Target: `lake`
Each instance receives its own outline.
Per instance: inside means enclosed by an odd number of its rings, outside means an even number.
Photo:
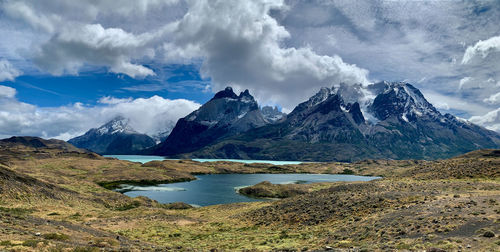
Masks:
[[[192,159],[193,161],[204,162],[228,161],[234,162],[247,163],[267,163],[275,165],[297,164],[304,163],[299,161],[283,161],[261,160],[249,160],[229,159]],[[180,160],[178,159],[165,159],[164,157],[160,156],[135,155],[102,155],[105,157],[111,157],[116,158],[120,160],[126,160],[134,162],[139,162],[144,163],[157,160]]]
[[[380,177],[373,177],[349,175],[315,174],[212,174],[210,175],[199,175],[195,181],[167,184],[163,184],[155,186],[140,186],[122,185],[121,191],[126,195],[131,197],[144,196],[158,201],[162,203],[183,202],[196,206],[203,206],[241,202],[250,202],[267,200],[247,197],[237,193],[237,189],[243,187],[253,185],[263,181],[269,181],[276,184],[295,183],[330,182],[347,181],[369,181]]]

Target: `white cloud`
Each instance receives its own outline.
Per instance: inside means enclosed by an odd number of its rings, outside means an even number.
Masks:
[[[160,45],[158,39],[164,35],[169,26],[150,28],[143,32],[137,32],[127,31],[119,21],[116,28],[103,26],[100,22],[103,17],[112,20],[122,18],[128,18],[129,26],[134,23],[134,19],[146,18],[149,11],[177,3],[177,0],[145,0],[141,1],[131,0],[119,1],[105,0],[101,1],[85,0],[80,1],[48,0],[33,1],[25,0],[7,0],[0,3],[0,9],[9,17],[31,27],[37,35],[30,44],[31,48],[23,48],[24,56],[32,58],[38,67],[54,75],[71,74],[77,74],[81,67],[86,65],[105,66],[112,72],[126,74],[134,78],[155,75],[152,70],[140,64],[134,62],[153,57],[155,53],[155,47]],[[9,25],[14,26],[15,23]]]
[[[470,77],[465,77],[461,79],[460,78],[459,85],[458,89],[461,90],[462,90],[462,89],[464,85],[474,79]]]
[[[106,96],[99,99],[98,102],[102,104],[117,104],[122,103],[129,102],[133,100],[131,97],[127,98],[117,98],[110,96]]]
[[[487,57],[489,53],[496,51],[500,51],[500,36],[495,36],[483,41],[483,40],[478,41],[474,46],[469,46],[466,50],[463,57],[462,62],[462,64],[466,64],[470,62],[472,58],[473,58],[478,54],[480,54],[483,58]]]
[[[487,98],[483,100],[485,102],[491,104],[500,104],[500,92],[495,94],[494,94]]]
[[[171,130],[175,125],[178,119],[185,116],[201,105],[188,100],[180,99],[172,100],[163,98],[158,96],[153,96],[149,98],[127,99],[119,99],[112,97],[108,97],[103,100],[105,105],[99,106],[87,106],[80,103],[76,103],[72,105],[57,107],[39,107],[29,104],[21,102],[13,98],[14,94],[11,89],[4,89],[8,87],[0,86],[0,91],[7,90],[12,93],[6,97],[0,96],[0,137],[6,137],[16,135],[23,135],[38,136],[46,138],[57,138],[66,140],[79,135],[90,129],[101,125],[119,115],[130,118],[130,123],[133,128],[139,132],[152,135],[162,132]]]
[[[367,83],[368,71],[351,64],[347,64],[337,55],[330,56],[317,54],[311,47],[286,47],[283,42],[291,37],[286,28],[278,23],[276,19],[270,16],[270,10],[287,9],[283,1],[211,1],[188,1],[189,7],[187,14],[179,22],[175,32],[173,41],[165,44],[166,53],[167,57],[191,57],[195,55],[203,58],[202,72],[205,77],[211,77],[213,83],[212,88],[217,91],[231,84],[236,90],[249,89],[262,102],[278,103],[287,108],[291,108],[314,93],[322,86],[331,86],[340,82],[353,83]]]
[[[35,62],[42,68],[50,72],[55,75],[61,75],[66,71],[73,74],[78,73],[79,68],[86,63],[96,65],[100,65],[109,66],[111,72],[127,74],[132,77],[142,77],[155,74],[152,70],[141,65],[131,63],[131,58],[142,57],[154,57],[154,52],[149,47],[168,30],[168,27],[155,32],[136,35],[126,32],[119,28],[104,28],[99,24],[88,24],[79,26],[77,25],[63,29],[61,32],[55,35],[46,43],[42,45],[38,53],[35,58]]]
[[[439,109],[446,110],[455,110],[464,111],[471,115],[475,115],[482,114],[486,113],[491,110],[489,107],[474,103],[467,100],[459,98],[455,96],[451,96],[445,95],[435,92],[431,90],[421,90],[425,97],[428,101]]]
[[[0,99],[3,98],[11,98],[15,97],[16,93],[16,89],[6,86],[0,85]]]
[[[497,109],[489,112],[481,116],[473,116],[468,120],[470,121],[494,131],[500,132],[500,108]]]
[[[0,82],[7,80],[13,81],[15,78],[22,74],[21,71],[20,71],[13,66],[9,61],[5,60],[0,60]]]
[[[6,14],[0,17],[0,32],[7,34],[0,42],[0,55],[10,59],[14,56],[24,57],[27,63],[37,62],[39,67],[55,74],[76,74],[88,65],[107,66],[109,71],[140,77],[155,74],[146,64],[152,61],[156,64],[164,55],[167,62],[189,63],[203,61],[203,74],[213,82],[211,86],[215,92],[229,84],[237,89],[249,88],[262,104],[280,104],[289,109],[312,94],[321,86],[331,86],[341,81],[352,82],[366,82],[369,68],[371,78],[378,80],[407,80],[414,83],[425,78],[417,87],[431,89],[438,93],[451,93],[456,91],[459,79],[464,76],[473,77],[475,86],[471,88],[472,83],[461,83],[469,91],[456,93],[456,100],[466,100],[471,106],[492,108],[483,99],[499,91],[500,81],[494,89],[489,89],[494,83],[484,86],[488,79],[500,80],[497,54],[491,55],[496,49],[500,16],[500,5],[491,2],[409,1],[356,1],[344,0],[332,1],[314,0],[310,1],[294,0],[219,1],[135,0],[82,0],[78,1],[56,0],[0,0],[1,12]],[[471,59],[479,55],[485,57],[489,54],[488,59],[478,65]],[[456,102],[439,102],[442,109],[456,107]],[[16,66],[26,72],[25,68],[16,59]],[[454,64],[460,58],[469,64]],[[160,85],[141,88],[164,89]],[[472,45],[464,51],[464,45]],[[358,67],[345,62],[356,63]]]

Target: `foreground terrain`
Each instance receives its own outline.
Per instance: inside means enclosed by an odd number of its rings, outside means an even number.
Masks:
[[[500,251],[500,151],[492,150],[477,151],[451,159],[435,161],[400,161],[370,160],[353,163],[313,163],[278,166],[263,164],[243,164],[227,162],[200,163],[187,160],[177,161],[155,161],[143,164],[106,158],[79,149],[60,141],[31,138],[18,138],[8,142],[0,141],[0,250],[84,251],[105,250],[256,250],[260,251],[279,250],[303,251],[314,250],[425,250]],[[181,204],[161,204],[143,197],[133,199],[109,189],[123,183],[152,184],[196,179],[192,174],[221,173],[293,173],[337,173],[381,176],[385,179],[368,182],[347,182],[313,185],[294,185],[294,195],[278,194],[288,198],[276,201],[222,205],[194,208]],[[263,186],[276,189],[272,184]]]

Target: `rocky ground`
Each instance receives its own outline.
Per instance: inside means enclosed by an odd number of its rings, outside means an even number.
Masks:
[[[333,250],[371,251],[404,250],[451,251],[500,251],[500,151],[489,150],[478,151],[452,159],[436,161],[396,161],[370,160],[350,164],[334,163],[311,163],[298,165],[276,166],[265,164],[246,165],[227,162],[201,163],[190,161],[156,161],[145,164],[110,159],[55,143],[44,146],[23,143],[19,144],[0,145],[0,251],[38,251],[159,250],[248,250],[267,251],[271,250],[292,251]],[[277,173],[296,172],[341,173],[368,175],[382,175],[384,179],[368,182],[339,183],[316,185],[292,185],[299,194],[277,201],[232,204],[193,208],[181,203],[161,204],[143,197],[131,198],[105,188],[111,188],[120,182],[151,183],[187,180],[193,179],[193,174],[208,173],[231,173],[235,172],[250,173],[262,172]],[[270,188],[282,195],[287,187],[263,184],[264,188]]]

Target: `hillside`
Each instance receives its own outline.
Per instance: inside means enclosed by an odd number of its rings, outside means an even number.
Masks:
[[[500,184],[499,179],[500,159],[498,150],[482,150],[445,160],[433,161],[397,160],[368,160],[352,163],[305,163],[298,165],[245,164],[228,162],[202,163],[186,160],[155,161],[143,164],[106,158],[83,151],[67,151],[63,148],[35,147],[28,141],[24,144],[15,143],[17,147],[0,149],[4,161],[0,166],[0,250],[41,251],[55,251],[79,249],[74,251],[115,250],[252,250],[256,251],[285,250],[315,251],[320,250],[421,250],[434,251],[447,250],[495,251],[500,248],[498,237],[500,233]],[[298,173],[305,172],[380,175],[385,179],[368,182],[347,182],[306,185],[294,185],[299,195],[276,201],[241,203],[188,209],[184,204],[161,204],[143,197],[131,198],[108,189],[120,183],[152,184],[194,179],[192,174],[209,173],[240,173]]]

